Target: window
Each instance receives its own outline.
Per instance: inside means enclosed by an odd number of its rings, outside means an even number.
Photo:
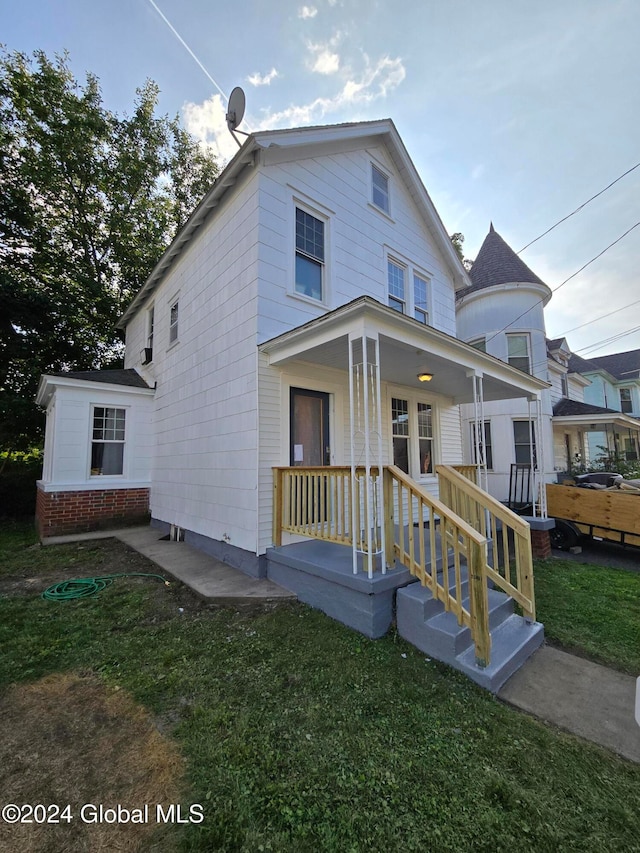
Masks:
[[[620,388],[620,398],[621,412],[629,414],[632,412],[631,388]]]
[[[125,409],[95,406],[93,410],[93,421],[91,455],[91,475],[123,475],[123,469],[125,430]]]
[[[373,204],[388,214],[390,210],[389,201],[389,184],[388,177],[374,165],[372,165],[372,196]]]
[[[393,464],[409,475],[417,479],[434,473],[434,429],[433,410],[430,404],[414,399],[391,398]]]
[[[409,416],[408,401],[396,398],[392,398],[392,425],[393,447],[393,464],[408,474],[409,472],[409,453],[408,449],[409,439]]]
[[[564,398],[568,398],[569,394],[568,375],[564,372],[561,376],[561,392]]]
[[[392,260],[388,260],[388,278],[389,306],[401,313],[405,313],[406,300],[405,291],[405,268]]]
[[[433,456],[432,449],[433,437],[432,406],[418,401],[417,406],[418,428],[419,456],[420,460],[420,474],[433,474]]]
[[[524,334],[506,334],[507,341],[508,363],[524,372],[530,373],[530,365],[528,341],[528,335]]]
[[[531,436],[533,436],[533,461],[536,465],[536,449],[535,430],[533,422],[527,421],[513,421],[515,457],[515,462],[522,464],[531,464],[532,459],[531,454]]]
[[[469,341],[469,345],[473,347],[482,352],[486,352],[486,338],[482,337]]]
[[[492,447],[491,426],[490,421],[485,421],[483,430],[484,436],[484,446],[482,443],[482,434],[480,441],[480,450],[484,449],[484,460],[488,471],[493,469]],[[478,460],[476,450],[476,423],[471,423],[471,450],[472,464],[478,464]]]
[[[424,278],[414,273],[414,316],[416,320],[426,325],[428,324],[427,282]]]
[[[295,288],[296,292],[317,300],[323,300],[323,273],[325,258],[325,245],[324,222],[301,209],[296,207],[296,243],[295,266]]]
[[[179,302],[176,300],[170,307],[169,341],[170,345],[178,341],[178,336]]]
[[[148,312],[148,323],[147,348],[153,351],[154,325],[154,306],[151,306]]]

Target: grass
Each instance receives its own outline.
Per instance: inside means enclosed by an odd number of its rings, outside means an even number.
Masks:
[[[281,853],[368,851],[599,851],[640,850],[640,768],[587,743],[557,731],[509,708],[459,675],[425,656],[393,634],[371,642],[315,611],[295,603],[253,612],[206,608],[181,587],[132,579],[119,581],[94,599],[57,604],[16,588],[0,601],[1,691],[56,673],[89,673],[110,689],[121,689],[149,711],[186,758],[184,805],[203,803],[206,818],[202,824],[176,828],[172,841],[186,851],[274,851]],[[111,540],[85,546],[5,549],[4,577],[56,574],[68,560],[74,573],[121,552]]]
[[[537,617],[545,626],[545,636],[547,640],[568,650],[635,676],[640,675],[640,574],[624,570],[574,562],[560,559],[536,560],[534,571]]]

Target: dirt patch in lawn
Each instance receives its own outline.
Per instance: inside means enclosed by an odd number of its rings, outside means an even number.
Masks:
[[[172,850],[175,828],[156,824],[156,804],[181,803],[184,763],[177,746],[158,731],[150,715],[124,691],[107,687],[94,675],[55,674],[28,685],[13,686],[0,700],[2,735],[0,739],[0,789],[3,803],[58,805],[61,810],[69,803],[72,820],[50,825],[36,823],[37,814],[30,815],[35,823],[10,825],[0,821],[0,849],[24,853],[43,853],[47,851],[105,851]],[[86,803],[111,808],[142,809],[149,806],[147,823],[95,823],[82,821],[81,810]],[[94,809],[86,809],[85,819],[93,820]],[[183,802],[183,815],[190,804]]]

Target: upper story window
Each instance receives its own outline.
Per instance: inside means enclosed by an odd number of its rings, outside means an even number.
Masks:
[[[631,395],[631,388],[620,388],[620,398],[621,412],[629,414],[633,411]]]
[[[147,327],[148,331],[147,338],[147,347],[153,352],[154,325],[154,306],[151,306],[148,312],[147,319]]]
[[[372,164],[372,200],[374,205],[387,213],[390,213],[389,192],[389,179],[382,171]]]
[[[507,334],[507,347],[508,363],[524,372],[530,373],[529,338],[528,334]]]
[[[477,349],[482,352],[486,353],[486,337],[482,337],[478,338],[468,341],[469,345]]]
[[[94,406],[93,411],[92,443],[91,448],[91,475],[123,475],[123,470],[125,435],[125,408]]]
[[[564,398],[569,398],[569,390],[568,375],[564,372],[561,376],[561,392]]]
[[[388,282],[389,306],[402,313],[406,313],[406,285],[405,281],[406,273],[406,269],[395,261],[388,259]]]
[[[175,300],[170,307],[169,343],[170,345],[178,341],[179,305],[178,300]]]
[[[296,211],[296,241],[295,264],[295,292],[320,301],[323,299],[323,286],[325,259],[325,223],[297,206]]]
[[[428,284],[424,278],[414,272],[413,281],[414,279],[414,318],[427,326],[429,318],[427,298]]]

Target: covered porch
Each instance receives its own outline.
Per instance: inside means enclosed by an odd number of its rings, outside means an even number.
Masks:
[[[484,472],[482,430],[476,428],[476,465],[456,470],[451,463],[462,464],[462,440],[458,403],[473,403],[478,424],[482,424],[484,401],[528,396],[538,417],[544,383],[429,326],[424,325],[365,297],[260,346],[273,382],[275,371],[281,371],[281,400],[291,404],[282,421],[289,420],[290,434],[272,474],[272,544],[267,563],[282,566],[285,549],[302,565],[306,538],[308,554],[319,549],[312,539],[333,546],[326,570],[307,568],[303,586],[318,585],[310,576],[323,580],[323,609],[342,613],[347,590],[360,585],[367,597],[383,589],[390,602],[381,621],[375,613],[364,632],[373,635],[386,631],[393,615],[393,591],[416,580],[456,623],[473,636],[475,662],[486,668],[491,660],[489,586],[497,586],[519,604],[530,626],[535,619],[529,526],[481,489]],[[320,416],[322,405],[314,403],[301,413],[296,410],[295,394],[303,389],[307,370],[316,376],[343,376],[342,399],[333,402],[334,423]],[[339,454],[331,432],[343,428],[344,438]],[[299,425],[296,419],[308,417],[313,410],[317,423]],[[322,394],[317,383],[311,393]],[[544,512],[544,496],[537,511]]]
[[[553,426],[555,466],[558,471],[569,473],[579,472],[595,462],[614,465],[618,461],[628,462],[640,459],[640,421],[624,413],[579,402],[563,399],[554,406]]]

